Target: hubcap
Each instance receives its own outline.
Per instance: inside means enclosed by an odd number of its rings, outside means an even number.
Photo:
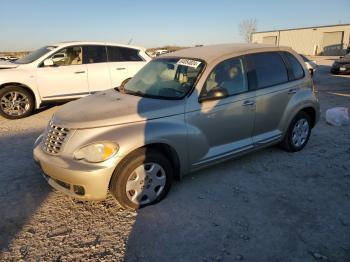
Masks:
[[[29,110],[30,106],[29,100],[27,96],[24,94],[20,92],[16,91],[11,91],[6,93],[1,97],[0,104],[2,111],[8,115],[13,116],[20,116],[24,114]]]
[[[159,164],[155,163],[144,163],[135,169],[130,175],[127,181],[126,186],[126,193],[129,200],[136,204],[141,205],[147,204],[152,202],[157,199],[159,195],[163,192],[166,182],[166,174],[163,168]]]
[[[306,141],[309,134],[309,126],[308,122],[305,118],[301,118],[303,119],[300,119],[295,123],[292,134],[292,142],[294,146],[299,147],[303,145]]]

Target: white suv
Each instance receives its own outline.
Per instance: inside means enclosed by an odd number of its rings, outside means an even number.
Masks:
[[[125,80],[130,78],[144,66],[151,58],[146,54],[145,49],[133,46],[115,44],[111,43],[87,42],[67,42],[43,47],[12,63],[6,62],[0,64],[0,99],[0,114],[5,117],[11,119],[16,119],[28,116],[36,109],[47,103],[75,99],[103,90],[119,86]]]

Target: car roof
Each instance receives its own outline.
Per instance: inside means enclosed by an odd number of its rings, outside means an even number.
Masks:
[[[239,43],[235,44],[226,44],[203,46],[183,49],[167,54],[161,56],[164,57],[180,57],[195,58],[203,60],[209,63],[221,58],[231,55],[236,55],[234,54],[240,55],[246,53],[250,53],[268,51],[275,51],[286,50],[291,51],[291,48],[286,47],[262,44],[250,44]]]
[[[73,45],[106,45],[117,46],[121,47],[132,48],[141,50],[145,51],[146,50],[145,48],[131,45],[120,44],[118,43],[108,42],[84,41],[69,41],[65,42],[61,42],[53,44],[52,45],[52,46],[63,47]]]

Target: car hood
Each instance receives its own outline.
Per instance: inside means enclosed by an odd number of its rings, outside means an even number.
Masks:
[[[18,67],[18,64],[17,64],[7,61],[0,60],[0,69],[5,69],[14,68]]]
[[[74,129],[81,129],[124,124],[153,119],[184,113],[184,100],[165,100],[148,98],[121,93],[113,89],[111,89],[68,103],[61,107],[55,114],[52,120],[53,124],[64,127]]]

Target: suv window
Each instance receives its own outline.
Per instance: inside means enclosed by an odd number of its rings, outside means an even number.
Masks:
[[[53,61],[54,65],[59,66],[79,65],[83,64],[82,63],[82,58],[83,54],[82,47],[80,46],[70,46],[72,47],[67,47],[58,51],[50,57]]]
[[[107,62],[106,46],[97,45],[95,46],[84,46],[84,64],[99,63]]]
[[[288,81],[287,69],[285,65],[281,56],[276,52],[267,52],[265,53],[259,53],[251,55],[251,57],[254,63],[256,74],[257,80],[257,84],[258,88],[262,88],[279,84],[283,83]]]
[[[201,91],[205,94],[211,90],[217,88],[221,88],[226,90],[229,95],[233,95],[241,93],[247,91],[248,89],[247,81],[243,63],[243,58],[232,58],[234,59],[229,59],[222,62],[218,64],[210,74],[204,86],[205,90]]]
[[[294,76],[294,80],[300,79],[304,77],[304,71],[298,60],[292,54],[288,52],[284,52],[284,53],[287,58],[291,69]]]
[[[139,54],[139,50],[130,48],[118,47],[113,46],[109,46],[107,47],[108,53],[108,61],[111,62],[133,61],[143,61]]]

